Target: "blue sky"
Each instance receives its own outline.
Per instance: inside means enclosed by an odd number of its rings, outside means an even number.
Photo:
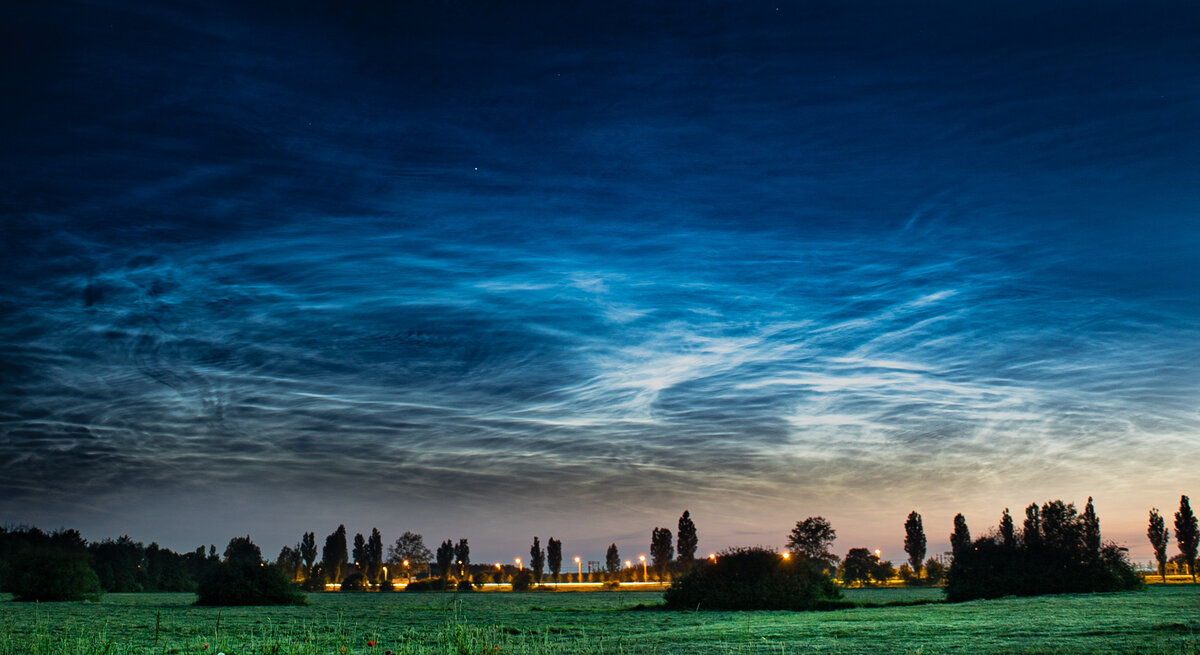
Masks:
[[[159,7],[107,1],[11,7],[3,115],[0,371],[0,520],[81,528],[91,539],[126,534],[182,550],[249,532],[269,553],[309,532],[422,531],[429,543],[466,536],[484,561],[521,555],[535,534],[596,560],[611,541],[629,555],[647,550],[650,531],[691,510],[705,551],[746,544],[780,545],[796,520],[824,514],[840,533],[835,550],[880,546],[899,561],[905,514],[920,510],[936,551],[961,510],[977,534],[1031,502],[1095,498],[1104,531],[1145,560],[1144,516],[1152,505],[1171,512],[1196,479],[1192,453],[1200,435],[1200,222],[1200,51],[1194,38],[1200,12],[1192,3],[853,3],[591,3],[555,8],[463,2],[322,8],[319,3]]]

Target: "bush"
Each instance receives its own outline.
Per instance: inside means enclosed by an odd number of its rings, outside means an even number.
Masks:
[[[367,590],[367,582],[366,577],[362,573],[356,572],[347,577],[343,580],[339,589],[344,592],[361,592]]]
[[[464,579],[457,582],[456,589],[459,592],[470,592],[474,591],[474,587],[470,581],[466,579]]]
[[[262,605],[307,605],[306,598],[276,565],[255,564],[247,561],[227,561],[213,567],[204,577],[199,585],[197,605],[218,606]]]
[[[527,591],[532,587],[533,581],[533,574],[529,571],[523,569],[513,576],[512,585],[512,591]]]
[[[99,598],[101,592],[98,575],[90,568],[87,552],[41,547],[29,550],[14,558],[8,572],[6,587],[18,601],[63,601],[94,600]]]
[[[415,581],[409,583],[405,586],[404,591],[411,592],[444,591],[447,589],[447,582],[439,578],[428,579]]]
[[[841,593],[827,574],[820,566],[805,558],[784,559],[776,552],[762,548],[740,548],[721,552],[714,562],[700,563],[687,574],[674,580],[664,596],[668,609],[743,610],[814,610],[824,603],[841,597]]]

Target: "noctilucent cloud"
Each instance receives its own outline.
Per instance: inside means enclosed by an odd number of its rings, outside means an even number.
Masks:
[[[561,538],[567,554],[598,560],[612,541],[626,558],[648,549],[650,531],[692,511],[704,553],[732,545],[781,545],[796,520],[823,514],[839,532],[835,551],[877,546],[898,563],[907,512],[922,512],[932,553],[944,550],[957,511],[978,535],[1030,502],[1095,500],[1105,535],[1150,558],[1144,523],[1152,505],[1170,513],[1195,486],[1200,408],[1200,5],[1190,2],[923,3],[891,2],[403,2],[153,3],[102,0],[6,6],[0,113],[0,522],[79,528],[92,540],[126,534],[182,551],[248,533],[270,554],[308,532],[422,532],[429,544],[466,537],[484,562],[521,556],[534,536]]]

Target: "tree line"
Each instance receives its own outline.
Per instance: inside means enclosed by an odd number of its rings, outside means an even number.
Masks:
[[[318,546],[316,534],[306,531],[295,546],[284,546],[270,567],[248,535],[232,539],[220,558],[214,545],[179,554],[151,543],[148,547],[126,536],[89,543],[74,529],[47,533],[35,528],[0,528],[0,590],[48,600],[57,594],[76,597],[104,592],[197,591],[220,570],[240,581],[260,574],[249,568],[231,572],[225,564],[234,563],[276,571],[281,579],[310,591],[325,590],[330,583],[345,591],[392,590],[392,579],[403,578],[411,589],[470,589],[489,582],[511,583],[516,591],[563,580],[563,543],[551,536],[544,544],[534,535],[528,562],[492,566],[472,563],[468,539],[446,539],[432,552],[419,534],[407,531],[385,549],[379,529],[354,536],[351,549],[345,525],[340,525]],[[1099,590],[1126,588],[1136,576],[1121,547],[1101,541],[1098,520],[1091,497],[1081,514],[1072,504],[1058,500],[1028,506],[1020,529],[1006,507],[996,527],[974,541],[961,513],[953,519],[950,566],[934,557],[926,558],[927,542],[921,515],[913,510],[904,521],[906,561],[898,567],[865,547],[852,548],[840,559],[831,551],[837,533],[827,519],[817,515],[797,522],[786,538],[786,556],[811,563],[817,570],[847,586],[883,584],[898,578],[909,584],[946,584],[948,596],[957,599],[995,595],[1047,593],[1052,589]],[[623,560],[615,542],[608,547],[603,567],[588,574],[589,581],[671,580],[712,562],[697,558],[698,530],[688,511],[682,512],[675,530],[656,526],[649,535],[649,560]],[[1200,531],[1186,495],[1182,496],[1173,526],[1179,554],[1175,559],[1194,577]],[[1148,532],[1163,577],[1170,534],[1160,511],[1150,509]],[[58,578],[72,578],[72,590],[54,591]]]

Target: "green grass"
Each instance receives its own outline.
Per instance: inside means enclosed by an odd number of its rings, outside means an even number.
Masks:
[[[194,607],[191,594],[109,594],[100,603],[15,603],[0,595],[0,655],[162,655],[171,654],[282,655],[418,653],[777,653],[1160,653],[1200,655],[1200,585],[1158,585],[1143,592],[1005,599],[957,604],[896,605],[810,613],[768,612],[670,612],[659,609],[630,610],[636,605],[656,605],[662,598],[655,592],[428,594],[313,594],[307,607],[235,608]],[[867,589],[846,591],[848,601],[878,605],[935,600],[940,590]]]

